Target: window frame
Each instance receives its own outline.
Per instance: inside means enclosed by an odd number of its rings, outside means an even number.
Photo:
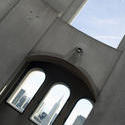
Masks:
[[[21,79],[20,80],[20,81],[13,91],[10,95],[6,101],[7,104],[9,105],[13,108],[20,113],[23,113],[26,109],[30,103],[33,99],[34,97],[37,93],[41,87],[44,83],[46,79],[46,74],[42,68],[34,68],[30,69],[27,73],[26,72],[23,78]],[[28,104],[24,110],[22,111],[19,109],[13,104],[12,105],[13,98],[16,94],[17,97],[18,92],[17,94],[18,89],[19,91],[21,87],[22,89],[22,85],[24,85],[24,81],[28,78],[28,75],[29,77],[31,73],[35,71],[39,71],[43,73],[44,73],[45,77],[42,83],[41,84],[37,89],[35,93],[31,98]]]
[[[65,124],[69,118],[72,114],[77,105],[78,105],[79,101],[84,100],[86,100],[91,103],[92,107],[92,108],[87,117],[86,119],[85,117],[85,122],[86,120],[89,116],[91,112],[92,111],[94,106],[94,102],[91,100],[87,98],[79,98],[81,99],[77,100],[72,109],[67,118],[64,122],[64,125],[65,125]]]
[[[82,80],[79,76],[83,75],[82,74],[75,69],[75,67],[71,65],[66,62],[60,61],[57,59],[56,61],[55,59],[49,60],[47,56],[47,59],[45,58],[42,59],[40,55],[39,57],[41,58],[36,58],[37,56],[34,56],[36,57],[29,60],[31,61],[26,62],[24,66],[24,64],[22,64],[22,68],[21,66],[18,71],[15,72],[16,75],[12,77],[10,84],[8,85],[6,90],[2,93],[3,97],[3,102],[5,98],[7,101],[8,95],[12,94],[12,93],[19,84],[19,83],[21,80],[30,69],[32,68],[42,68],[43,71],[46,73],[46,72],[42,66],[41,62],[42,63],[49,63],[55,65],[57,65],[62,68],[69,72],[77,78],[75,79],[80,79],[78,80],[83,81],[84,77],[84,75]],[[38,91],[26,109],[22,114],[23,116],[23,113],[26,117],[27,113],[29,115],[28,119],[31,123],[30,117],[33,113],[40,102],[44,97],[46,94],[54,84],[53,82],[49,84],[50,85],[46,87],[46,83],[43,84]],[[62,110],[57,117],[54,123],[54,125],[56,125],[60,120],[60,118],[64,115],[62,115],[69,105],[71,104],[71,107],[67,112],[63,118],[63,123],[67,119],[71,112],[74,106],[78,99],[82,98],[82,96],[78,97],[74,99],[73,95],[72,94],[72,89],[74,88],[70,88],[70,83],[68,84],[63,84],[69,87],[71,91],[71,95],[67,102],[66,103]],[[84,83],[89,91],[90,100],[94,100],[92,101],[95,102],[95,96],[96,98],[94,91],[91,91],[94,89],[90,87],[92,86],[88,84],[85,83],[88,82],[86,78],[84,82]],[[45,90],[43,91],[42,92],[42,96],[39,98],[41,99],[40,101],[35,99],[41,91],[42,90],[44,89],[45,86]],[[74,72],[75,70],[77,72]],[[32,110],[28,110],[31,109],[32,108]],[[36,101],[35,103],[33,102]],[[72,71],[73,69],[74,71]],[[72,100],[73,98],[73,102]],[[33,108],[31,107],[33,106]]]
[[[35,122],[35,120],[34,122],[32,118],[33,116],[37,111],[41,104],[46,98],[50,93],[54,87],[58,86],[56,85],[61,85],[65,87],[68,91],[69,92],[68,95],[67,99],[61,108],[55,119],[53,123],[54,123],[60,113],[63,109],[63,108],[66,104],[68,101],[70,97],[71,92],[69,86],[67,86],[67,84],[63,82],[56,82],[58,83],[53,83],[53,84],[48,91],[44,97],[38,105],[32,114],[30,118],[30,119],[34,124]],[[36,124],[37,124],[37,123],[36,122]]]

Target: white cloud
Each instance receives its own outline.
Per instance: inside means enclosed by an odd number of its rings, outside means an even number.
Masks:
[[[107,24],[110,25],[114,25],[118,24],[118,21],[115,19],[106,19],[94,18],[94,20],[97,24],[104,25],[104,24],[107,25]]]
[[[125,0],[121,0],[121,2],[125,2]]]
[[[113,36],[103,35],[99,35],[101,36],[96,36],[97,38],[104,39],[117,40],[121,39],[121,37],[119,36]]]
[[[93,37],[100,41],[114,48],[117,48],[119,45],[121,41],[122,37],[118,36],[102,35],[98,36],[95,36]]]

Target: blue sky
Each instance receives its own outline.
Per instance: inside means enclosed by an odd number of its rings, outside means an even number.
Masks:
[[[107,44],[115,48],[117,48],[120,42],[125,34],[125,0],[88,0],[87,2],[80,11],[80,13],[75,17],[71,23],[71,25],[83,32],[101,41],[102,42]]]

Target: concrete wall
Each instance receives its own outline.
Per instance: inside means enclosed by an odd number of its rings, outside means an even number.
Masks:
[[[82,58],[77,65],[77,66],[82,72],[82,69],[86,70],[89,73],[93,80],[97,88],[98,88],[100,91],[103,86],[111,71],[119,57],[121,53],[120,52],[101,43],[96,41],[96,40],[78,31],[64,22],[59,19],[57,19],[50,29],[48,31],[33,50],[33,52],[31,53],[44,54],[55,56],[60,58],[60,57],[68,61],[68,57],[71,52],[74,48],[78,47],[82,48],[84,52],[81,58]]]
[[[68,21],[73,15],[78,8],[78,5],[83,1],[79,0],[78,1],[77,5],[75,0],[19,0],[0,0],[0,55],[0,89],[6,84],[18,67],[27,56],[34,55],[49,55],[55,57],[61,58],[74,65],[84,73],[85,70],[92,79],[99,92],[101,93],[97,100],[97,101],[91,114],[87,120],[85,125],[125,125],[124,115],[125,117],[125,103],[124,99],[125,91],[125,87],[124,83],[125,79],[125,69],[124,71],[125,63],[125,51],[123,54],[124,48],[124,38],[122,43],[117,50],[105,45],[85,34],[80,32],[62,20]],[[74,60],[70,60],[73,54],[74,48],[80,48],[84,51],[80,58]],[[60,19],[56,17],[58,17],[60,12],[62,14]],[[73,55],[72,59],[76,58]],[[70,6],[73,5],[74,7]]]
[[[101,94],[97,100],[96,105],[95,103],[94,110],[92,112],[85,125],[119,125],[124,125],[125,123],[125,98],[124,100],[125,96],[125,52],[124,52],[121,57],[119,61],[114,69],[112,74],[108,80]]]
[[[56,10],[59,12],[62,12],[66,10],[70,5],[71,3],[72,5],[73,0],[42,0],[46,2]]]
[[[86,3],[88,0],[74,0],[70,6],[67,10],[68,11],[66,11],[63,13],[61,18],[67,22],[70,23],[72,20],[80,10]]]
[[[42,0],[45,2],[54,9],[58,12],[59,16],[59,17],[68,22],[69,20],[70,22],[70,20],[77,12],[81,7],[82,6],[88,1],[86,0]]]
[[[7,17],[7,15],[14,6],[17,5],[20,0],[0,0],[0,22],[6,15]]]
[[[21,0],[16,6],[0,24],[0,70],[0,88],[3,87],[3,84],[6,84],[7,80],[8,80],[19,65],[32,48],[44,33],[54,20],[55,19],[57,15],[56,11],[51,8],[44,3],[39,0]],[[1,4],[0,2],[0,6],[1,8]]]

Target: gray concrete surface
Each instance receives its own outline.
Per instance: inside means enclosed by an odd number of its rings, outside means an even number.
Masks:
[[[124,52],[117,64],[113,71],[113,72],[106,84],[101,94],[97,100],[96,105],[95,103],[94,109],[91,113],[91,114],[87,120],[85,125],[119,125],[125,125],[125,117],[124,119],[125,113],[125,98],[124,100],[125,94],[125,52]]]
[[[21,0],[0,0],[0,21],[5,17],[16,4],[19,4],[17,3]]]
[[[52,22],[53,22],[57,15],[57,13],[53,10],[47,6],[40,0],[22,0],[9,14],[0,24],[0,59],[0,89],[4,83],[5,84],[17,67],[25,57],[41,36],[47,29]]]
[[[72,5],[73,0],[42,0],[46,2],[56,10],[59,12],[64,12],[70,5],[71,3]]]
[[[84,7],[85,3],[86,5],[87,0],[74,0],[70,6],[71,7],[68,7],[67,11],[66,11],[63,13],[61,18],[65,21],[69,23],[71,22],[73,18],[77,15],[81,8]]]
[[[115,64],[121,53],[120,52],[101,43],[96,41],[96,40],[78,31],[64,22],[58,19],[57,19],[53,25],[46,34],[41,40],[38,45],[34,48],[33,53],[45,54],[55,56],[60,58],[60,57],[68,61],[67,57],[70,52],[75,48],[77,47],[81,47],[83,50],[84,51],[81,62],[76,66],[82,71],[82,69],[86,70],[90,75],[95,83],[97,88],[100,90],[101,90],[112,69]]]

